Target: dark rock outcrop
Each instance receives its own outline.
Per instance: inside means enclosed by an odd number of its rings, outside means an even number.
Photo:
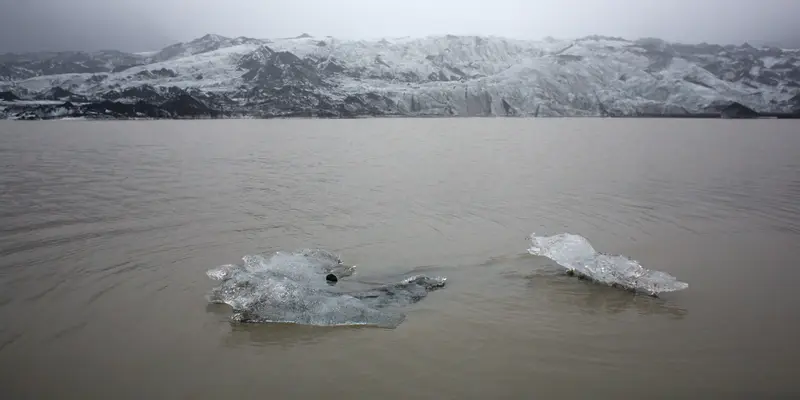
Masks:
[[[92,53],[80,52],[51,52],[16,54],[5,54],[0,62],[0,79],[13,80],[26,79],[35,76],[77,73],[97,73],[110,72],[115,68],[122,65],[128,65],[140,63],[141,57],[136,55],[117,51],[100,51]]]
[[[163,49],[149,58],[149,62],[158,62],[165,61],[180,57],[206,53],[230,46],[234,46],[249,43],[260,43],[260,40],[244,37],[238,37],[233,39],[219,35],[211,34],[207,34],[202,37],[187,43],[177,43],[169,46]]]
[[[48,98],[51,100],[62,100],[67,99],[75,95],[68,90],[64,89],[60,87],[54,87],[49,91]]]
[[[85,102],[89,100],[84,96],[75,94],[69,90],[57,86],[52,88],[44,94],[41,98],[47,100],[67,101],[76,102]]]
[[[111,91],[104,94],[103,97],[108,100],[129,99],[136,99],[155,103],[164,101],[165,97],[151,85],[141,85],[143,86],[129,88],[119,91]]]
[[[794,96],[788,101],[789,104],[795,112],[796,112],[800,111],[800,93],[799,93]]]
[[[158,111],[158,107],[145,102],[138,102],[134,104],[115,102],[106,100],[102,102],[88,104],[83,107],[81,111],[87,115],[99,115],[110,116],[116,118],[138,118],[149,117],[154,118],[164,114]]]
[[[506,116],[516,116],[518,115],[518,111],[512,106],[504,99],[503,100],[502,98],[501,103],[504,109]]]
[[[161,68],[159,69],[150,70],[146,70],[136,73],[134,76],[139,79],[148,79],[153,80],[151,79],[166,78],[173,78],[177,77],[177,73],[175,71],[165,68]]]
[[[737,102],[735,102],[722,109],[720,113],[722,118],[729,119],[758,118],[759,117],[759,113]]]
[[[36,76],[36,72],[28,70],[12,64],[0,64],[0,81],[15,81],[27,79]]]
[[[193,117],[212,117],[217,116],[219,112],[210,108],[199,100],[187,94],[182,94],[162,104],[160,108],[174,115]]]
[[[0,100],[5,101],[14,101],[19,100],[19,96],[18,98],[13,92],[9,91],[4,91],[0,92]]]
[[[166,118],[187,118],[220,117],[222,113],[207,107],[195,99],[188,96],[169,101],[161,106],[142,101],[134,103],[124,103],[107,100],[83,104],[76,104],[69,102],[57,105],[45,104],[30,106],[13,106],[7,111],[17,119],[29,120],[34,119],[49,119],[70,117],[75,118],[108,119],[122,119],[145,118],[159,119]]]
[[[301,59],[292,53],[283,51],[277,52],[266,46],[261,46],[260,48],[242,58],[237,65],[239,69],[245,71],[242,78],[260,87],[271,88],[276,88],[288,85],[299,86],[309,86],[314,87],[322,85],[323,81],[316,69],[309,61]]]
[[[325,64],[321,71],[329,75],[333,74],[337,74],[345,72],[345,68],[337,63],[336,60],[331,60]]]

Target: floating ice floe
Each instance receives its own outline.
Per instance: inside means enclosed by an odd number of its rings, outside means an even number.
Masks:
[[[566,269],[567,273],[586,279],[635,292],[656,296],[660,293],[682,290],[688,288],[688,283],[682,282],[665,272],[648,270],[635,261],[621,255],[610,255],[596,252],[587,239],[579,235],[563,233],[551,236],[541,236],[529,235],[532,244],[528,251],[532,255],[547,257]]]
[[[422,300],[429,292],[445,286],[446,278],[415,275],[394,283],[366,287],[353,291],[344,290],[335,283],[340,279],[352,275],[356,267],[342,264],[338,256],[325,250],[307,249],[290,253],[278,252],[271,256],[251,255],[244,256],[242,264],[221,266],[207,271],[209,277],[220,282],[208,295],[209,302],[227,304],[233,308],[233,321],[255,323],[289,323],[325,326],[350,325],[371,325],[390,328],[397,327],[406,317],[398,308]]]

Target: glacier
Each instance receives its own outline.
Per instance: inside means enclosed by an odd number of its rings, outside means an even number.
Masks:
[[[220,283],[208,293],[208,302],[228,305],[233,309],[232,321],[246,323],[287,323],[322,326],[367,325],[385,328],[395,328],[405,320],[405,315],[399,308],[417,302],[426,297],[429,292],[445,286],[446,278],[415,275],[390,284],[361,283],[356,287],[343,287],[337,279],[351,276],[356,267],[344,265],[337,255],[322,249],[304,249],[293,252],[277,252],[269,257],[262,255],[248,255],[243,258],[243,263],[224,265],[207,271],[207,276]],[[336,280],[329,280],[328,274],[336,275]]]
[[[538,236],[530,234],[531,246],[527,251],[533,255],[547,257],[566,269],[568,274],[577,276],[581,278],[639,293],[655,296],[663,292],[679,291],[688,288],[688,283],[679,281],[674,277],[664,272],[645,269],[637,262],[621,255],[611,255],[599,253],[594,249],[587,239],[579,235],[566,233],[549,236]]]
[[[346,40],[308,35],[279,39],[231,38],[210,34],[186,43],[178,43],[157,51],[129,53],[115,51],[14,54],[0,54],[0,118],[37,119],[64,116],[165,118],[180,117],[277,117],[290,116],[347,117],[370,116],[647,116],[716,113],[729,104],[738,103],[758,112],[800,113],[800,50],[765,47],[672,43],[652,38],[635,40],[598,36],[570,39],[523,40],[489,36],[460,36],[450,35],[372,40]]]

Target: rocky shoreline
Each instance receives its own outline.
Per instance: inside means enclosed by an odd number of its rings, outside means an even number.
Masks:
[[[251,113],[244,111],[228,111],[212,108],[197,99],[187,95],[161,104],[150,103],[140,100],[133,104],[107,100],[96,102],[74,103],[68,101],[61,103],[22,103],[6,102],[0,103],[0,115],[10,120],[50,120],[73,119],[100,120],[170,120],[193,119],[264,119],[287,118],[316,119],[390,118],[459,118],[452,115],[419,114],[413,115],[381,113],[358,113],[345,110],[301,111],[289,111],[279,114]],[[663,118],[704,119],[752,119],[759,118],[800,119],[800,110],[792,113],[759,113],[738,103],[733,103],[717,112],[623,115],[585,115],[579,117],[590,118]],[[546,116],[542,118],[566,118],[571,116]],[[499,116],[503,117],[518,118],[525,116]],[[474,116],[478,117],[499,117],[497,116]]]

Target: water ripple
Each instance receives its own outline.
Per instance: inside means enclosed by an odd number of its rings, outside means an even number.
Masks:
[[[141,372],[140,365],[186,368],[185,360],[240,360],[288,359],[268,346],[312,346],[314,355],[373,345],[396,368],[398,340],[413,346],[417,336],[453,352],[439,359],[441,349],[417,348],[431,366],[455,359],[469,347],[481,361],[531,351],[510,373],[522,376],[564,376],[562,370],[593,376],[602,360],[653,373],[640,381],[668,374],[663,359],[694,360],[700,367],[691,376],[704,376],[721,364],[694,359],[710,342],[732,355],[747,347],[734,332],[758,325],[761,346],[787,343],[796,331],[789,309],[796,237],[800,234],[800,139],[795,125],[769,122],[759,126],[677,121],[472,120],[410,121],[258,121],[214,123],[138,123],[3,124],[0,133],[0,337],[3,366],[37,365],[36,372],[57,387],[62,372],[52,360],[75,360],[85,366],[95,385],[113,362],[126,366],[147,385],[164,383],[163,374]],[[226,318],[198,307],[209,287],[203,274],[209,267],[235,262],[243,254],[312,246],[334,249],[357,262],[365,280],[383,281],[399,271],[452,275],[448,290],[410,311],[415,316],[390,335],[377,337],[363,331],[244,327],[222,323]],[[578,232],[603,249],[622,253],[691,281],[693,289],[679,292],[676,300],[648,299],[545,272],[533,257],[518,254],[530,232]],[[343,370],[371,368],[373,359],[342,354],[336,357]],[[261,353],[215,353],[214,343],[238,347],[259,346]],[[241,367],[215,370],[233,382]],[[670,334],[659,336],[664,346],[649,346],[656,329]],[[722,297],[733,306],[704,307]],[[672,249],[661,241],[665,237],[683,244]],[[669,316],[639,323],[637,316]],[[326,368],[319,376],[343,377]],[[781,329],[760,329],[774,320]],[[773,298],[766,308],[755,299]],[[19,383],[32,379],[19,371]],[[751,376],[742,369],[731,377]],[[364,341],[346,342],[359,334]]]

